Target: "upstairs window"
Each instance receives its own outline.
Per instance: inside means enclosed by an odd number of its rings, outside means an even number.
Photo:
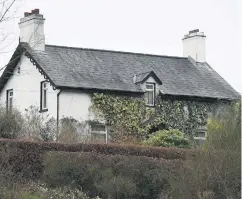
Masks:
[[[48,83],[49,82],[44,81],[46,82],[41,82],[41,86],[40,101],[40,111],[48,111],[47,100]]]
[[[13,89],[7,90],[7,94],[6,92],[7,98],[7,104],[6,102],[7,107],[7,111],[11,110],[9,111],[11,111],[13,106]]]
[[[91,141],[94,142],[103,143],[107,143],[107,133],[106,126],[103,124],[92,124],[91,127]]]
[[[153,83],[146,83],[146,105],[149,106],[153,106],[155,105],[154,101],[155,103],[155,84]]]

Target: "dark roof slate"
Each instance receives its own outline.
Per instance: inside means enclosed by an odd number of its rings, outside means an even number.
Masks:
[[[189,96],[224,99],[238,99],[239,95],[229,84],[206,63],[195,63],[188,58],[182,57],[163,56],[135,53],[90,49],[46,45],[46,49],[44,52],[31,50],[27,44],[23,44],[24,48],[28,51],[49,77],[56,87],[82,88],[91,89],[112,90],[130,92],[143,92],[139,86],[133,83],[133,78],[135,74],[140,74],[149,71],[153,71],[162,82],[161,91],[164,94],[184,96]]]

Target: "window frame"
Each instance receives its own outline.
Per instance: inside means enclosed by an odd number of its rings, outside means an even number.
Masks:
[[[194,139],[197,140],[206,140],[207,136],[207,131],[205,130],[197,130],[197,134],[199,132],[203,132],[205,135],[205,137],[194,136]]]
[[[93,133],[96,134],[106,135],[105,136],[105,144],[107,144],[108,139],[107,128],[105,124],[101,123],[94,123],[89,125],[91,137]],[[103,131],[94,131],[92,130],[93,126],[91,125],[100,125],[104,126],[105,130]]]
[[[146,97],[147,103],[146,101],[146,106],[153,107],[155,106],[155,99],[156,87],[156,83],[150,82],[146,82],[145,85],[145,92],[147,96],[146,95],[147,99]],[[148,101],[149,101],[148,98],[148,92],[146,91],[152,91],[153,93],[153,101],[152,99],[153,103],[151,104],[149,104]],[[152,85],[153,87],[153,89],[147,89],[147,85]]]
[[[40,83],[40,111],[38,112],[44,112],[48,111],[48,81],[43,81],[41,82]],[[46,107],[44,107],[44,91],[46,91],[45,99],[46,103]]]
[[[6,90],[6,108],[8,112],[10,110],[11,111],[13,107],[13,94],[13,89],[10,89]],[[11,99],[12,101],[11,103],[11,107],[9,107],[9,99]],[[11,98],[10,97],[10,93],[12,93]]]

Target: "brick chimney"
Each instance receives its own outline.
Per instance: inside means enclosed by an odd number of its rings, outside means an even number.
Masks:
[[[24,17],[20,19],[19,25],[20,29],[20,42],[24,42],[28,43],[33,50],[45,51],[45,42],[44,27],[44,23],[45,19],[44,19],[42,14],[39,14],[39,9],[35,9],[30,12],[26,12],[24,13]]]
[[[206,37],[203,32],[199,32],[199,29],[194,29],[196,30],[190,30],[188,34],[184,35],[184,38],[182,39],[183,47],[183,56],[187,57],[190,56],[197,62],[206,62],[205,43]]]

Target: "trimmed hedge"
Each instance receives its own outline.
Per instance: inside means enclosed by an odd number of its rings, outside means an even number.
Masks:
[[[76,144],[67,144],[48,142],[32,142],[19,140],[5,139],[0,139],[0,152],[8,153],[9,160],[13,173],[18,174],[26,178],[35,179],[39,178],[43,172],[44,167],[43,164],[43,156],[46,152],[51,151],[76,152],[89,152],[108,155],[114,155],[137,156],[144,156],[154,158],[160,158],[169,160],[173,160],[178,159],[182,160],[186,159],[187,155],[189,154],[188,151],[193,153],[192,149],[191,151],[177,148],[162,148],[148,147],[132,145],[104,144],[86,144],[82,143]],[[0,155],[0,165],[1,163],[1,153]]]
[[[102,154],[113,155],[122,155],[139,156],[143,156],[155,158],[160,158],[172,160],[175,159],[182,159],[182,160],[186,159],[188,154],[195,154],[193,150],[187,150],[179,148],[175,148],[169,147],[171,148],[159,147],[151,147],[136,145],[131,145],[109,144],[88,144],[84,143],[72,144],[68,144],[52,142],[36,142],[26,141],[14,139],[0,139],[0,147],[16,147],[21,150],[28,150],[41,152],[42,151],[55,151],[78,152],[93,152]]]

